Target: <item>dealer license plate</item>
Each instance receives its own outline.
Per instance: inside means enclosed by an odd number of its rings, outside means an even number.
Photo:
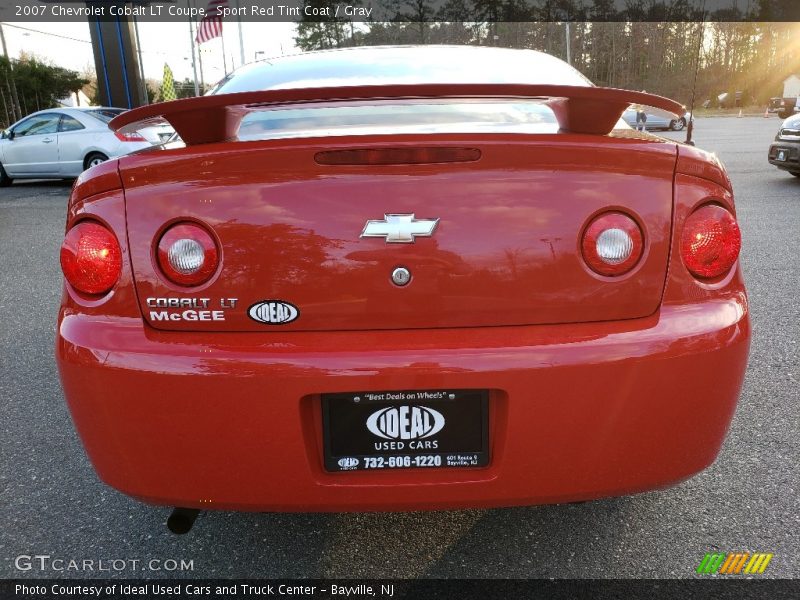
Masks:
[[[335,472],[359,470],[390,470],[412,468],[456,468],[485,466],[489,462],[488,439],[488,391],[484,390],[413,390],[322,394],[323,426],[325,469]]]

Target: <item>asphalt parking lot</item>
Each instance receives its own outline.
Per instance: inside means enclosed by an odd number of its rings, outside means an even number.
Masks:
[[[800,571],[800,479],[797,459],[800,454],[800,303],[796,302],[800,277],[800,181],[766,163],[766,152],[780,122],[778,118],[709,118],[698,121],[694,134],[699,147],[717,152],[728,167],[735,190],[744,243],[742,262],[752,308],[754,336],[746,382],[732,429],[717,462],[704,473],[670,490],[584,504],[507,509],[397,514],[256,514],[210,513],[202,515],[190,535],[175,537],[163,527],[169,509],[145,506],[100,484],[85,456],[64,405],[53,357],[55,318],[61,290],[58,251],[62,238],[69,183],[18,183],[0,191],[0,463],[0,578],[57,577],[352,577],[690,577],[706,551],[759,551],[775,553],[764,577],[796,577]],[[19,570],[14,566],[19,555],[46,555],[67,560],[141,560],[139,567],[152,559],[192,561],[192,571],[85,571]]]

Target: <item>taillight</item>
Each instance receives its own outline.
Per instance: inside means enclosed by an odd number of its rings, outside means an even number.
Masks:
[[[125,142],[143,142],[147,140],[140,134],[136,132],[123,133],[119,131],[114,131],[115,135],[120,141]]]
[[[585,261],[593,271],[605,276],[619,276],[629,271],[638,263],[643,251],[643,237],[640,228],[632,218],[620,212],[609,212],[597,216],[585,230],[582,241],[582,250]]]
[[[741,246],[741,233],[735,219],[731,213],[720,205],[709,204],[701,207],[692,213],[685,221],[681,239],[681,253],[685,266],[696,277],[709,279],[717,277],[727,272],[737,260]]]
[[[96,221],[82,221],[76,225],[67,233],[61,247],[60,258],[63,273],[70,285],[81,292],[94,295],[105,293],[115,285],[121,273],[122,263],[121,250],[115,235],[108,229]]]
[[[185,286],[194,286],[202,284],[210,278],[217,269],[219,253],[214,239],[206,229],[199,225],[192,223],[180,223],[173,226],[163,234],[158,244],[157,257],[159,265],[165,276],[174,283]]]

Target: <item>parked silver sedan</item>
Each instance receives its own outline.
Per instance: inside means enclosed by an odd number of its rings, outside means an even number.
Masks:
[[[645,110],[646,119],[645,128],[649,130],[654,129],[658,129],[680,131],[684,129],[692,118],[691,113],[687,112],[679,119],[674,119],[672,116],[665,113],[661,113],[651,110]],[[622,117],[625,122],[633,128],[637,128],[637,110],[633,107],[624,112]]]
[[[76,178],[83,170],[112,158],[161,143],[172,133],[155,130],[130,134],[115,133],[108,128],[108,122],[124,109],[98,107],[50,109],[34,113],[15,123],[0,135],[0,186],[10,184],[13,179],[36,178]]]

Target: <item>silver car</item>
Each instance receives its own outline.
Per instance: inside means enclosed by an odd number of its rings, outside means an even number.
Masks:
[[[171,135],[171,130],[162,132],[156,129],[126,135],[113,132],[108,127],[107,123],[124,109],[98,107],[49,109],[31,114],[5,130],[0,137],[0,185],[9,185],[13,179],[36,178],[75,178],[84,170],[111,158],[159,144]]]
[[[658,129],[680,131],[684,129],[691,119],[691,115],[688,111],[679,119],[674,119],[672,115],[645,110],[646,119],[645,126],[646,129]],[[623,120],[633,128],[637,128],[637,109],[630,108],[623,113]]]

